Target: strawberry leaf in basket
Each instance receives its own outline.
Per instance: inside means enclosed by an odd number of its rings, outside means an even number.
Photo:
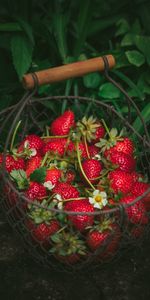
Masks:
[[[29,185],[28,179],[27,178],[26,173],[23,169],[20,169],[16,170],[12,170],[10,174],[11,178],[14,180],[18,187],[18,189],[22,190],[26,189]]]
[[[46,169],[45,167],[41,167],[37,169],[30,175],[30,180],[33,181],[35,181],[39,183],[43,183],[45,179],[46,175]]]

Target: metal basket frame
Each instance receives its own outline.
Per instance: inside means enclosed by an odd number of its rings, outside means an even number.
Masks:
[[[9,178],[5,167],[5,163],[7,152],[12,134],[17,123],[21,115],[26,109],[30,108],[30,119],[37,125],[39,124],[32,114],[32,107],[36,104],[40,104],[47,100],[52,101],[61,101],[65,99],[68,101],[71,101],[77,99],[83,103],[90,102],[101,108],[106,109],[111,114],[116,116],[137,138],[146,150],[144,154],[148,163],[150,155],[150,138],[147,127],[141,114],[139,109],[133,100],[122,87],[122,86],[115,81],[109,74],[109,66],[106,57],[103,57],[104,62],[105,66],[104,74],[107,80],[117,87],[124,95],[127,101],[128,105],[128,114],[127,118],[122,116],[116,111],[112,105],[107,104],[102,101],[86,97],[74,96],[53,96],[41,98],[37,98],[36,95],[38,88],[38,80],[35,74],[32,74],[35,83],[35,87],[33,91],[27,91],[20,101],[15,105],[5,110],[1,111],[0,116],[7,115],[0,129],[1,133],[4,130],[5,126],[10,120],[11,123],[11,118],[15,115],[4,146],[4,156],[2,164],[2,171],[4,183],[8,185],[13,192],[16,193],[19,199],[28,203],[32,203],[25,196],[16,189]],[[143,195],[136,198],[132,203],[128,204],[121,204],[117,205],[117,207],[105,210],[101,210],[96,212],[91,213],[77,212],[70,212],[63,210],[61,213],[72,215],[78,215],[76,214],[85,215],[110,215],[119,212],[120,216],[120,225],[124,226],[126,220],[126,216],[125,209],[130,206],[141,200],[150,192],[150,187]],[[143,125],[145,135],[141,136],[133,127],[130,123],[131,119],[131,115],[130,110],[131,106],[134,108],[139,118]],[[11,217],[11,211],[3,201],[2,205],[10,223],[15,229],[15,222],[20,222]],[[49,209],[41,205],[33,202],[37,207],[41,207],[59,214],[61,210],[54,208]],[[86,267],[93,262],[93,259],[89,259],[85,262],[83,262],[80,264]],[[150,175],[150,162],[147,166],[147,168]],[[41,256],[40,254],[38,260],[41,260]],[[38,258],[38,253],[36,250],[36,255]],[[24,128],[24,133],[26,132],[26,128]],[[80,269],[79,265],[76,269]],[[97,253],[93,254],[97,256]],[[26,237],[25,242],[26,244]]]

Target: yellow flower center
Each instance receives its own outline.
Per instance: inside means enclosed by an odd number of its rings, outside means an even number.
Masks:
[[[95,196],[95,201],[97,202],[101,202],[102,201],[102,197],[100,195],[96,195],[98,196]]]

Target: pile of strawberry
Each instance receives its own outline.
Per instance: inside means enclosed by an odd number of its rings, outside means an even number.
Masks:
[[[76,122],[73,111],[67,110],[47,126],[47,134],[42,136],[34,134],[29,134],[18,144],[14,148],[11,144],[11,149],[6,155],[4,164],[14,189],[6,181],[3,190],[7,204],[16,219],[20,219],[31,240],[59,260],[65,263],[73,264],[91,258],[97,261],[102,261],[112,257],[118,250],[123,237],[123,233],[120,221],[123,213],[125,217],[124,225],[128,236],[133,239],[140,237],[149,221],[148,214],[150,210],[150,193],[145,193],[150,186],[146,181],[144,175],[137,171],[137,162],[135,145],[130,138],[122,134],[118,134],[116,129],[109,130],[104,121],[93,117],[84,117]],[[144,193],[144,198],[134,203],[133,201]],[[17,189],[26,199],[21,199],[16,192]],[[0,159],[1,165],[4,156],[1,152]],[[113,208],[113,213],[108,212]]]

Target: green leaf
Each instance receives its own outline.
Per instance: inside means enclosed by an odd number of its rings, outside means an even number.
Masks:
[[[136,86],[134,82],[121,72],[117,70],[113,70],[114,75],[115,74],[128,85],[131,89],[135,90],[136,93],[139,98],[139,99],[144,100],[144,96],[142,91],[140,91],[140,89]]]
[[[131,50],[133,51],[126,51],[125,54],[129,62],[134,65],[138,67],[139,67],[145,63],[145,58],[143,54],[136,50]]]
[[[143,53],[147,60],[147,62],[150,66],[150,37],[148,36],[144,36],[136,35],[135,34],[134,39],[135,44],[139,50]]]
[[[144,122],[148,124],[150,121],[150,103],[148,103],[141,112],[141,115],[144,120]],[[132,125],[139,133],[144,133],[144,131],[143,124],[141,122],[139,117],[138,116]]]
[[[43,183],[45,179],[46,175],[46,169],[45,167],[41,167],[37,169],[30,175],[30,177],[31,181],[35,181],[39,183]]]
[[[112,26],[118,19],[118,15],[116,16],[109,16],[107,19],[105,15],[105,18],[103,18],[94,20],[91,22],[91,26],[88,29],[88,36],[91,36]]]
[[[89,74],[83,77],[83,82],[85,86],[85,87],[89,88],[93,88],[93,89],[98,87],[99,86],[101,81],[101,77],[99,73],[93,73]]]
[[[127,33],[123,38],[121,42],[121,45],[122,47],[131,46],[134,44],[133,38],[133,34],[129,33]]]
[[[24,73],[27,72],[31,64],[32,58],[33,46],[32,44],[25,34],[18,34],[20,33],[13,35],[11,41],[11,50],[13,59],[13,63],[20,79],[21,79]]]
[[[28,23],[24,20],[20,18],[17,18],[19,24],[22,29],[23,29],[31,43],[32,43],[33,46],[34,44],[34,38],[32,30],[32,27],[28,24],[30,23]]]
[[[18,32],[22,31],[22,29],[18,23],[1,23],[0,26],[0,31],[9,32],[7,31],[11,32],[18,31],[16,32],[20,31]]]
[[[22,189],[20,190],[27,188],[29,184],[28,181],[26,174],[26,173],[23,169],[20,169],[16,170],[12,170],[10,174],[11,178],[15,181],[19,189]]]
[[[111,99],[115,98],[119,98],[121,95],[121,93],[118,88],[117,88],[111,83],[105,83],[102,85],[101,86],[99,90],[98,95],[104,98]]]
[[[123,18],[119,20],[116,25],[117,25],[118,29],[115,34],[115,36],[119,36],[122,35],[126,33],[130,30],[130,27],[128,21],[125,19]]]

